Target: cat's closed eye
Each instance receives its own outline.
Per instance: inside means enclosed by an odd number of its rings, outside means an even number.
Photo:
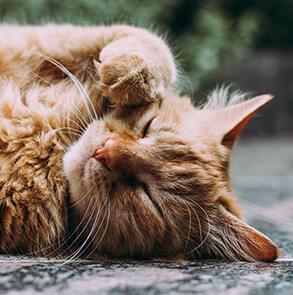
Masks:
[[[115,109],[115,104],[109,97],[103,96],[102,99],[101,107],[104,114],[105,114],[114,109]]]
[[[143,138],[147,137],[149,133],[150,127],[152,123],[155,119],[155,117],[154,117],[150,119],[145,125],[142,132],[142,138]]]
[[[76,224],[82,223],[86,229],[81,238],[86,240],[94,232],[92,253],[121,257],[162,257],[180,255],[192,258],[197,257],[225,257],[231,260],[252,260],[273,261],[278,255],[278,247],[266,237],[243,222],[230,185],[228,169],[228,163],[233,144],[250,117],[255,111],[272,98],[266,95],[229,107],[213,109],[194,109],[190,102],[169,96],[159,110],[155,108],[141,109],[137,107],[127,107],[124,116],[117,119],[111,114],[98,121],[94,122],[64,158],[64,169],[70,185],[72,199],[79,204],[75,208]],[[104,137],[110,138],[98,152],[93,161],[91,152],[104,142]],[[93,199],[96,215],[87,216],[87,211]],[[85,172],[80,179],[80,170]],[[106,128],[111,123],[111,130]],[[136,120],[130,121],[132,115]],[[220,100],[227,101],[225,96]],[[126,119],[130,120],[125,124]]]

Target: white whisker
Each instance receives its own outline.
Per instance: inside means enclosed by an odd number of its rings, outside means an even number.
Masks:
[[[81,83],[74,74],[73,74],[63,65],[58,61],[49,56],[43,55],[43,56],[45,59],[53,64],[61,70],[69,77],[80,92],[82,97],[85,101],[85,105],[87,109],[89,115],[92,121],[93,121],[98,118],[95,108],[87,92]],[[93,117],[92,112],[94,113],[95,117]]]

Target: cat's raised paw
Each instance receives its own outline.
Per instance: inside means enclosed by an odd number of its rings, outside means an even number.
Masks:
[[[134,105],[147,104],[155,101],[160,92],[159,88],[160,81],[157,81],[151,67],[140,53],[133,53],[131,54],[126,54],[114,57],[101,63],[95,62],[96,67],[100,78],[100,84],[103,95],[110,98],[113,103],[121,105]]]

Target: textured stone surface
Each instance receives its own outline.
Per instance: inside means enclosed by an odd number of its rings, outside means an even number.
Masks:
[[[14,257],[4,256],[0,257],[0,294],[130,294],[235,294],[239,295],[244,294],[254,295],[265,294],[292,294],[293,288],[293,140],[278,140],[273,141],[251,142],[242,142],[236,150],[233,163],[234,183],[249,222],[267,234],[281,246],[284,256],[275,263],[233,263],[221,261],[197,261],[178,265],[174,262],[134,262],[128,261],[96,262],[80,261],[70,262],[22,257]]]

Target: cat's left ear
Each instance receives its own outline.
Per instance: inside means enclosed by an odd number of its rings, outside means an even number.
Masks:
[[[280,254],[280,251],[277,245],[266,236],[254,228],[250,226],[226,210],[224,207],[220,206],[218,209],[216,223],[214,227],[217,231],[213,233],[215,251],[222,256],[227,257],[233,260],[254,261],[264,261],[268,262],[276,260]]]
[[[213,130],[225,146],[232,148],[237,138],[245,127],[251,120],[261,107],[268,103],[273,97],[270,95],[262,95],[236,105],[230,106],[225,108],[212,111],[215,119],[214,130]]]

